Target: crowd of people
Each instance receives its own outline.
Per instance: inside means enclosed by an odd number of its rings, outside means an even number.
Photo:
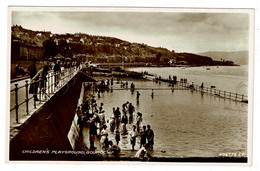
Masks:
[[[137,143],[137,136],[140,141],[140,145],[139,150],[144,148],[149,150],[153,150],[154,140],[154,133],[150,125],[143,125],[143,114],[137,111],[135,116],[135,108],[133,104],[128,101],[122,104],[122,107],[113,107],[111,112],[111,116],[105,112],[103,103],[97,104],[94,94],[91,99],[84,101],[77,109],[78,121],[79,129],[80,127],[79,135],[83,137],[83,127],[85,126],[89,128],[89,139],[90,143],[89,148],[91,150],[96,150],[98,145],[103,151],[111,151],[111,148],[115,150],[120,151],[120,142],[122,139],[121,135],[125,138],[127,136],[129,137],[129,141],[131,145],[131,150],[135,150],[135,147]],[[108,80],[104,80],[101,84],[107,85],[108,82],[114,84]]]
[[[68,69],[72,67],[79,67],[80,65],[80,63],[79,62],[75,62],[65,61],[62,62],[59,60],[52,62],[45,62],[45,65],[38,71],[37,72],[36,59],[34,59],[33,58],[32,63],[28,68],[28,69],[30,73],[31,85],[30,83],[29,93],[35,95],[34,100],[37,101],[39,100],[37,96],[38,92],[38,88],[42,95],[47,95],[46,92],[46,85],[48,77],[48,73],[51,71],[55,72],[54,73],[54,86],[57,87],[60,80],[61,74],[61,68]]]

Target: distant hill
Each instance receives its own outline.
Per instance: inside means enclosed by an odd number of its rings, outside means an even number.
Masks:
[[[248,56],[248,51],[239,51],[229,52],[213,51],[209,51],[207,52],[199,53],[197,54],[210,57],[214,60],[218,60],[220,61],[221,59],[225,60],[229,60],[234,62],[236,64],[242,65],[246,65],[248,64],[248,60],[249,54]]]
[[[153,47],[143,43],[133,43],[113,37],[108,37],[97,35],[91,35],[84,33],[78,33],[54,34],[50,32],[40,31],[35,31],[23,28],[24,27],[16,25],[12,27],[12,33],[11,37],[12,45],[12,51],[11,53],[12,59],[27,60],[29,56],[32,57],[36,56],[42,60],[51,59],[58,54],[60,54],[65,57],[73,58],[77,56],[84,56],[93,62],[100,63],[105,63],[109,62],[114,63],[124,62],[126,63],[137,62],[149,63],[157,65],[167,65],[165,66],[176,65],[204,66],[213,65],[234,65],[233,60],[224,57],[225,55],[220,55],[219,61],[214,61],[210,55],[199,55],[186,52],[184,53],[177,53],[173,50],[168,50],[167,48],[159,47]],[[23,47],[27,47],[24,50],[20,51]],[[220,58],[226,59],[222,62]],[[27,50],[28,47],[33,50]],[[36,48],[38,49],[36,54]]]

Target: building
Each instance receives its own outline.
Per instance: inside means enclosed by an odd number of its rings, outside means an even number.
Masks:
[[[37,60],[44,60],[44,48],[35,44],[23,42],[19,40],[15,39],[17,40],[12,40],[11,45],[11,59],[14,60],[32,60],[34,57]]]

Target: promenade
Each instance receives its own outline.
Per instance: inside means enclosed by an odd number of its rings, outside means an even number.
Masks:
[[[10,85],[10,121],[9,119],[10,127],[10,140],[19,132],[20,128],[20,126],[28,120],[32,115],[32,114],[44,105],[46,101],[47,101],[62,87],[80,70],[76,68],[66,69],[62,68],[60,76],[60,80],[57,84],[57,86],[55,86],[55,74],[52,70],[47,74],[46,90],[42,91],[38,91],[38,97],[39,101],[35,101],[33,97],[34,96],[33,94],[29,94],[29,88],[31,83],[29,78],[28,78],[13,82]]]

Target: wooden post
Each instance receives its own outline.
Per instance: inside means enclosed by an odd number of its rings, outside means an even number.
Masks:
[[[237,100],[237,92],[236,95],[235,100]]]
[[[18,104],[18,84],[15,84],[15,102],[16,106],[15,104],[16,114],[16,123],[19,123],[18,112],[19,105]]]
[[[230,93],[230,100],[231,98],[231,91]]]
[[[225,90],[224,92],[224,99],[225,97]]]
[[[244,94],[243,96],[242,94],[242,102],[243,100]]]
[[[28,95],[28,80],[24,82],[26,82],[25,89],[26,87],[26,114],[29,115],[28,102],[29,102]]]

